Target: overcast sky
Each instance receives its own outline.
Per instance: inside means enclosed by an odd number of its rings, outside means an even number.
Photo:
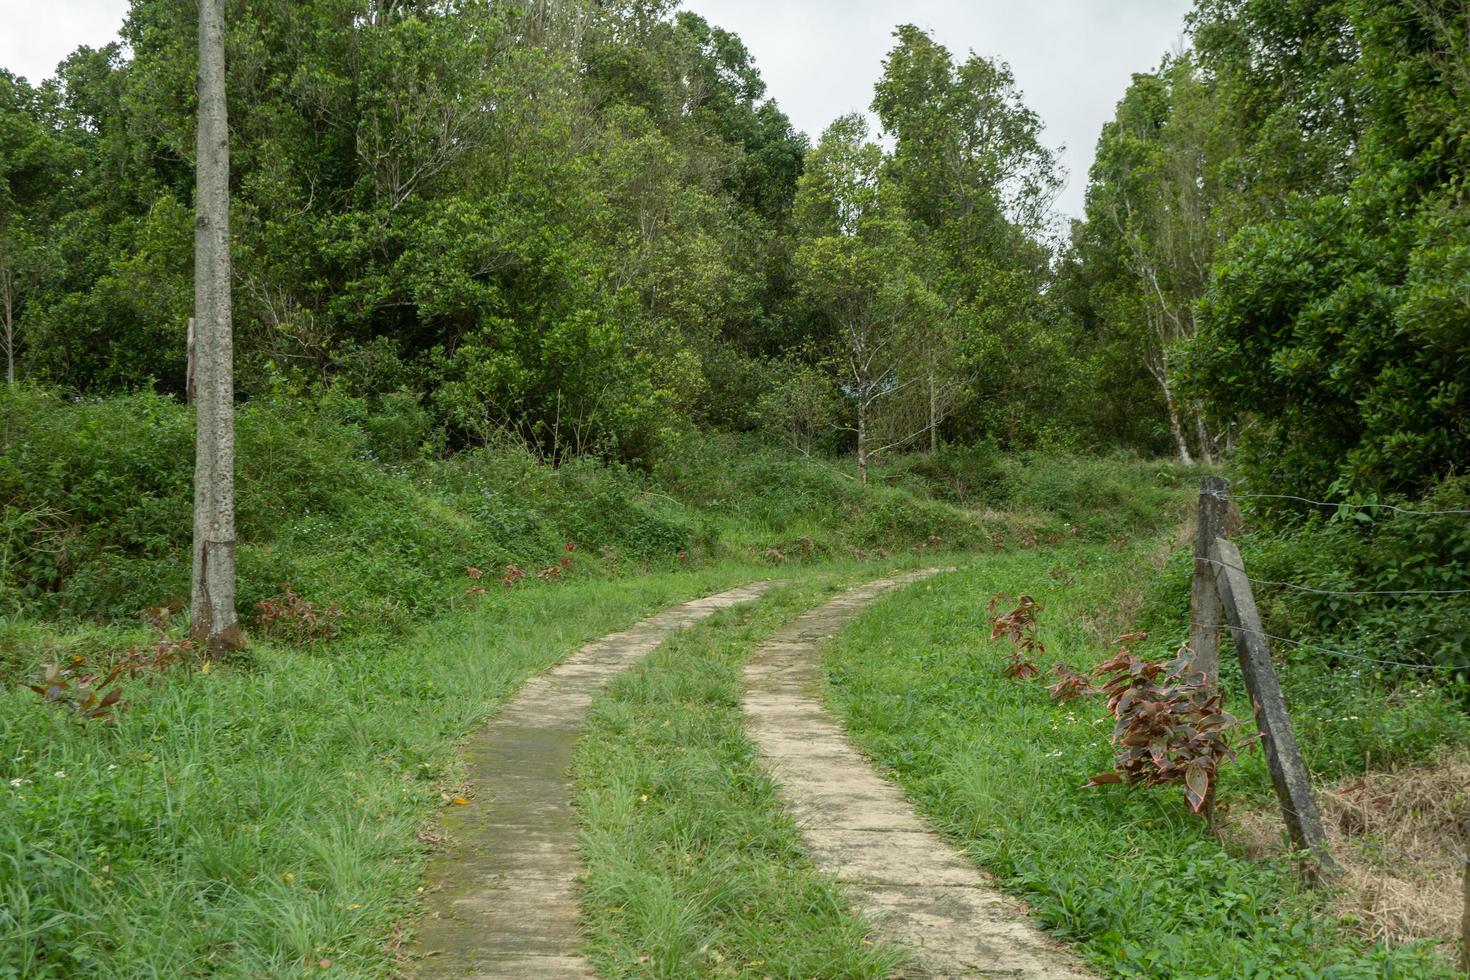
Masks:
[[[837,115],[867,109],[896,25],[910,22],[928,31],[959,59],[971,51],[1009,62],[1025,100],[1045,124],[1045,143],[1066,148],[1061,158],[1070,176],[1056,206],[1064,215],[1079,216],[1096,139],[1135,72],[1150,70],[1180,42],[1188,0],[815,0],[686,0],[685,6],[743,37],[773,95],[797,126],[814,139]]]
[[[971,50],[1009,62],[1027,102],[1046,124],[1045,142],[1066,147],[1062,159],[1071,177],[1057,204],[1062,214],[1079,215],[1096,138],[1135,71],[1147,71],[1179,43],[1190,0],[777,0],[687,0],[685,5],[744,38],[774,96],[799,128],[815,138],[837,115],[867,108],[896,24],[910,22],[928,30],[960,58]],[[99,46],[114,39],[127,7],[127,0],[0,0],[0,65],[35,82],[51,76],[57,63],[79,45]]]

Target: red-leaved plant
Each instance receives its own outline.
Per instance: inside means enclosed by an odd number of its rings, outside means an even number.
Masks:
[[[1108,678],[1101,688],[1116,722],[1112,739],[1116,748],[1115,771],[1092,776],[1089,785],[1125,782],[1150,786],[1182,782],[1190,808],[1212,820],[1213,791],[1221,761],[1237,757],[1225,734],[1240,723],[1222,708],[1222,695],[1203,673],[1192,669],[1192,652],[1182,647],[1173,662],[1147,660],[1134,653],[1129,646],[1146,637],[1145,633],[1130,633],[1119,637],[1120,647],[1112,658],[1096,667],[1096,675]]]
[[[27,684],[44,702],[72,710],[79,720],[110,719],[121,704],[123,678],[135,678],[144,673],[161,671],[187,659],[193,648],[193,643],[162,636],[150,647],[129,649],[106,670],[99,669],[88,672],[81,656],[72,656],[68,667],[57,663],[43,664],[39,683]]]
[[[1052,673],[1057,681],[1046,688],[1053,699],[1058,701],[1071,700],[1097,693],[1088,674],[1079,671],[1064,663],[1059,662],[1053,666]]]
[[[339,635],[344,613],[340,606],[334,603],[323,606],[306,599],[294,590],[289,583],[279,583],[279,595],[256,602],[257,622],[262,635],[281,639],[298,645],[329,640]]]
[[[44,664],[39,684],[27,684],[45,702],[73,710],[79,719],[95,720],[107,717],[121,698],[122,687],[115,685],[124,670],[120,667],[115,667],[104,675],[80,673],[73,669],[64,668],[57,664]]]
[[[1012,650],[1003,671],[1011,679],[1027,679],[1039,675],[1039,669],[1032,658],[1045,652],[1045,647],[1036,634],[1038,613],[1042,607],[1032,596],[1024,594],[1014,598],[1007,594],[999,593],[992,597],[987,609],[992,627],[991,640],[1007,637],[1012,643]],[[1005,613],[998,613],[997,610],[1014,602],[1016,607]]]

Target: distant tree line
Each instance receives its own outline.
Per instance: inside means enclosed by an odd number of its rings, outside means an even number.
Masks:
[[[1062,237],[1049,208],[1063,177],[1005,63],[971,53],[960,59],[914,26],[898,26],[872,104],[884,141],[857,115],[836,120],[812,146],[767,95],[754,59],[739,38],[666,0],[231,0],[226,14],[237,396],[336,389],[375,403],[419,402],[450,449],[510,436],[553,458],[585,453],[649,462],[687,426],[767,430],[803,451],[853,452],[863,472],[886,451],[992,440],[1004,446],[1122,447],[1210,462],[1228,454],[1259,484],[1338,494],[1414,492],[1466,467],[1470,332],[1470,226],[1465,196],[1469,13],[1463,0],[1197,0],[1186,49],[1136,78],[1100,137],[1083,219]],[[192,302],[196,3],[134,0],[120,44],[77,51],[41,86],[0,71],[0,326],[8,376],[90,396],[148,387],[182,396]]]

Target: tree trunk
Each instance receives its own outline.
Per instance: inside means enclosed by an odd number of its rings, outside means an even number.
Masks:
[[[224,16],[225,0],[200,0],[199,4],[195,259],[196,353],[196,453],[191,621],[191,634],[201,653],[214,657],[242,647],[244,641],[235,610],[235,529],[233,491],[234,461],[231,278],[229,231],[229,155],[225,89]]]
[[[1180,461],[1186,465],[1190,465],[1193,461],[1189,450],[1180,418],[1178,408],[1169,386],[1166,378],[1161,378],[1160,381],[1165,398],[1171,432],[1175,441]]]
[[[938,424],[938,409],[935,370],[931,367],[928,372],[929,418],[930,451],[931,455],[937,452],[938,446],[937,428]]]
[[[1216,461],[1216,456],[1213,438],[1209,432],[1204,416],[1197,412],[1195,418],[1200,460],[1207,465],[1213,465]]]
[[[859,472],[860,484],[866,485],[868,476],[867,437],[866,417],[868,412],[861,396],[858,401],[857,440],[857,459]]]
[[[6,357],[6,383],[14,386],[15,380],[14,355],[15,351],[13,311],[13,272],[8,268],[0,269],[0,306],[3,306],[3,335]]]

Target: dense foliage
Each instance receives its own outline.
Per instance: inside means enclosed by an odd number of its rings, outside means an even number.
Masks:
[[[1342,500],[1420,494],[1470,462],[1467,267],[1464,175],[1470,102],[1470,10],[1456,0],[1200,0],[1190,20],[1194,50],[1135,80],[1101,139],[1072,272],[1085,316],[1110,339],[1139,335],[1176,425],[1177,447],[1207,456],[1232,447],[1240,470],[1259,488]]]
[[[418,398],[453,449],[510,436],[554,459],[584,454],[651,463],[690,425],[767,429],[802,446],[853,447],[866,386],[897,390],[891,411],[874,414],[880,448],[986,434],[1021,443],[1078,427],[1039,409],[1051,403],[1034,367],[1042,351],[1063,351],[1066,326],[1044,294],[1049,262],[1038,238],[1058,173],[1005,66],[973,55],[960,64],[916,27],[900,27],[874,106],[896,150],[872,150],[863,179],[885,186],[882,242],[845,220],[834,226],[814,198],[836,192],[808,179],[805,205],[797,197],[809,147],[766,93],[753,59],[738,37],[667,1],[471,0],[396,3],[332,0],[286,5],[239,0],[230,5],[228,51],[232,146],[238,384],[244,398],[329,384],[373,403],[403,393]],[[194,6],[179,0],[134,0],[119,44],[76,51],[43,86],[0,74],[0,285],[4,285],[7,344],[20,379],[95,396],[141,389],[182,395],[192,256]],[[856,390],[847,366],[851,325],[836,263],[884,299],[873,311],[895,337],[886,358]]]

